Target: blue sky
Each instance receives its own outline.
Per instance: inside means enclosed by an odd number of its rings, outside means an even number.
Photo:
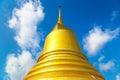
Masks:
[[[69,28],[73,30],[78,40],[80,45],[83,52],[88,58],[89,62],[92,63],[95,68],[104,76],[106,80],[120,80],[120,46],[119,48],[120,42],[120,0],[55,0],[21,0],[0,0],[0,55],[0,80],[21,80],[24,76],[35,63],[35,62],[43,47],[45,38],[47,35],[52,29],[56,23],[57,22],[58,12],[58,4],[62,5],[62,15],[64,24]]]

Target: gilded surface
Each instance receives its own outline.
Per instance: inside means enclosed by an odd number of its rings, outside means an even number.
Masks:
[[[105,80],[103,76],[89,63],[86,57],[81,51],[79,44],[72,30],[71,30],[64,26],[63,21],[62,23],[62,18],[59,10],[59,16],[58,21],[54,28],[53,28],[52,32],[50,32],[46,38],[43,50],[36,64],[26,76],[25,76],[24,80]]]

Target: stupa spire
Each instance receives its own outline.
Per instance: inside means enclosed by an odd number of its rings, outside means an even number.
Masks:
[[[65,27],[64,23],[63,23],[61,11],[61,6],[58,6],[58,20],[52,31],[60,29],[67,29],[69,28]]]
[[[61,6],[60,5],[58,6],[59,10],[59,18],[61,15]]]
[[[58,6],[58,11],[59,9],[58,16],[58,22],[59,24],[63,24],[62,19],[61,10],[61,6]]]

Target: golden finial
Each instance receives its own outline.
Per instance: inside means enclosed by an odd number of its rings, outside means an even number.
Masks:
[[[68,28],[64,26],[62,19],[61,10],[61,6],[58,6],[58,20],[52,31],[60,29],[68,29]]]
[[[61,15],[61,6],[60,5],[58,6],[59,10],[59,18]]]
[[[62,20],[61,11],[61,6],[57,7],[59,8],[58,20],[58,23],[63,24]]]

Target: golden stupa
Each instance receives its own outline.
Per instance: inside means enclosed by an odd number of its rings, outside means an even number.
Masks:
[[[60,7],[59,9],[59,14],[58,21],[53,29],[48,35],[46,38],[43,50],[39,58],[38,59],[37,63],[35,65],[31,70],[25,77],[24,80],[105,80],[103,76],[89,63],[87,58],[86,57],[82,52],[80,48],[79,44],[73,32],[73,31],[66,27],[64,25],[62,21],[62,17],[60,11]]]

